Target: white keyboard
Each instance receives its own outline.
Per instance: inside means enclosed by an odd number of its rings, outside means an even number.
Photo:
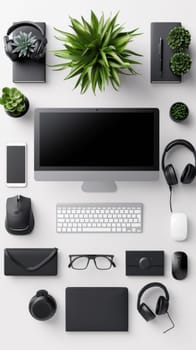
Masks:
[[[76,204],[57,204],[56,209],[56,229],[57,233],[141,233],[143,229],[143,203],[78,203]]]

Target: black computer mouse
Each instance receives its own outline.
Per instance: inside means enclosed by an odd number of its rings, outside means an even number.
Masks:
[[[31,199],[20,195],[16,195],[18,196],[8,198],[7,200],[6,207],[6,215],[5,226],[7,231],[12,234],[19,235],[23,235],[28,234],[33,231],[34,225],[34,218],[31,205]]]
[[[182,280],[182,279],[186,278],[188,271],[188,258],[186,253],[181,251],[178,251],[173,253],[172,262],[172,274],[174,278],[178,280]]]

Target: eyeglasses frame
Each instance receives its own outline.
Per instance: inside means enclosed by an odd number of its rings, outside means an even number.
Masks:
[[[114,255],[108,254],[71,254],[73,255],[69,255],[70,261],[69,265],[68,263],[68,268],[71,268],[75,270],[86,270],[88,267],[90,260],[93,260],[94,262],[95,267],[99,270],[108,270],[112,268],[112,267],[116,267],[116,265],[113,260],[114,259]],[[110,267],[108,268],[102,269],[98,267],[96,263],[96,258],[98,257],[102,257],[107,259],[110,263]],[[88,259],[87,264],[85,268],[78,269],[73,267],[73,264],[77,259],[81,258],[84,257]]]

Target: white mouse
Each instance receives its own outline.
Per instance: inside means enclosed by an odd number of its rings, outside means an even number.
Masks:
[[[186,214],[182,213],[172,213],[171,216],[170,226],[171,236],[175,241],[182,241],[186,240],[187,236],[187,218]]]

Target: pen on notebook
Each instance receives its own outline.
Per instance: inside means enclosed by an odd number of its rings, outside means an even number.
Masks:
[[[164,38],[160,37],[159,42],[159,55],[160,59],[159,57],[160,63],[160,70],[162,76],[163,70],[163,39]]]

